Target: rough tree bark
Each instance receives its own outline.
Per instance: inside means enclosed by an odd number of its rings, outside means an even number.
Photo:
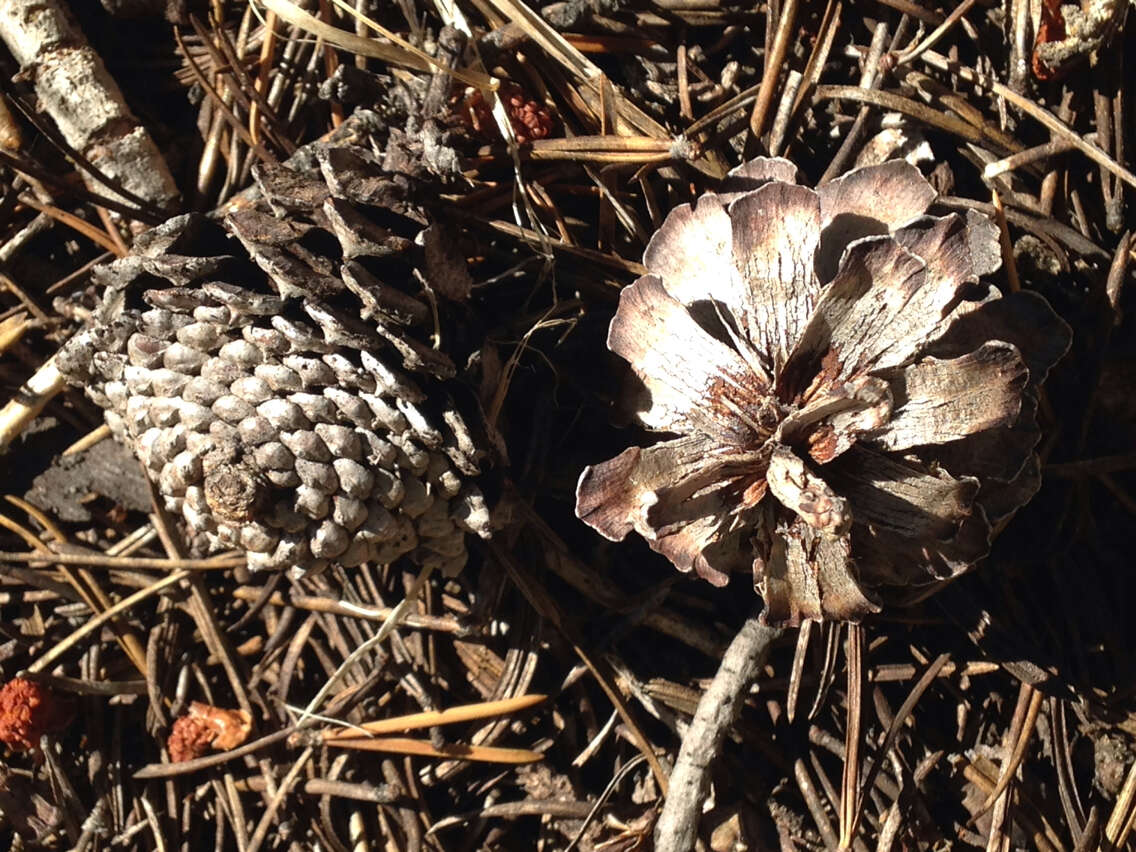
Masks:
[[[65,141],[97,169],[128,192],[167,212],[179,194],[171,173],[153,139],[126,105],[121,91],[102,61],[88,43],[70,12],[60,0],[3,0],[0,4],[0,35],[21,67],[21,73],[32,81],[41,107],[53,119]],[[133,203],[133,201],[80,168],[84,180],[91,190]]]

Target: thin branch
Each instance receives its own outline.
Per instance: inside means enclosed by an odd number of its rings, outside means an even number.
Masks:
[[[723,738],[739,714],[749,689],[759,674],[773,644],[782,634],[783,630],[763,625],[757,616],[752,616],[742,627],[726,651],[718,671],[699,703],[691,724],[683,740],[675,766],[670,777],[670,788],[655,829],[656,852],[686,852],[694,848],[699,818],[709,785],[709,767],[718,755]]]

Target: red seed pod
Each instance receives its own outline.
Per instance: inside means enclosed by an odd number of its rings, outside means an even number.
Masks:
[[[21,678],[14,678],[0,689],[0,741],[17,750],[28,750],[36,748],[43,734],[60,730],[67,725],[71,716],[70,710],[51,690],[39,683]]]
[[[540,102],[527,97],[521,87],[513,83],[504,83],[497,93],[509,117],[518,143],[523,144],[550,136],[555,126],[555,122],[550,110]],[[462,118],[474,131],[487,136],[498,136],[490,108],[479,91],[472,91],[461,104]]]
[[[246,712],[229,710],[194,701],[190,704],[189,712],[174,721],[166,743],[172,763],[180,763],[200,757],[211,747],[220,750],[228,750],[243,743],[251,730],[251,720]]]
[[[511,120],[518,143],[524,143],[548,137],[553,130],[553,118],[547,107],[535,100],[526,98],[519,86],[509,85],[502,88],[501,97]]]

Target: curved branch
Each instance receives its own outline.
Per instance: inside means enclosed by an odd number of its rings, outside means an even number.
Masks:
[[[773,643],[784,631],[761,624],[756,615],[746,621],[727,649],[715,677],[700,700],[692,722],[683,740],[675,766],[670,777],[669,790],[655,829],[655,852],[688,852],[694,847],[699,819],[709,785],[709,767],[718,754],[724,736],[738,716],[749,689],[758,676]]]

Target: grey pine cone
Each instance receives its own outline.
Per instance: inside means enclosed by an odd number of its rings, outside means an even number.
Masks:
[[[180,216],[140,237],[131,255],[95,271],[102,294],[91,324],[68,342],[57,359],[63,374],[102,407],[115,436],[129,445],[150,473],[169,509],[183,517],[198,549],[243,548],[253,568],[316,571],[332,561],[351,567],[366,561],[386,564],[408,553],[418,563],[453,573],[466,562],[466,532],[489,536],[489,511],[475,481],[483,455],[451,393],[454,362],[429,344],[448,299],[468,295],[469,274],[440,229],[411,202],[406,178],[385,173],[363,148],[322,147],[309,169],[270,166],[255,170],[260,198],[217,222],[196,215]]]

